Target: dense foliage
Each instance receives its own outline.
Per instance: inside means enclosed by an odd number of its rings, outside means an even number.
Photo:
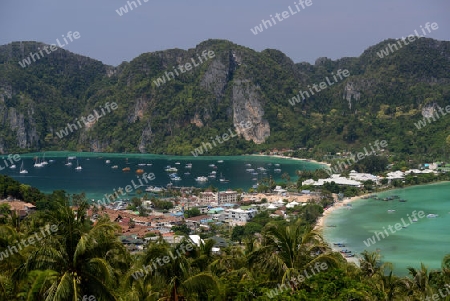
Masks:
[[[34,150],[71,150],[125,152],[143,152],[190,155],[195,148],[234,128],[233,123],[236,86],[248,81],[249,92],[254,86],[257,99],[270,126],[270,136],[265,143],[257,145],[242,138],[233,138],[206,152],[211,155],[232,155],[276,148],[306,149],[298,151],[301,157],[318,158],[344,150],[359,152],[377,140],[386,140],[388,144],[386,151],[402,155],[407,159],[412,156],[428,162],[436,158],[447,158],[450,151],[448,132],[450,117],[443,116],[418,130],[414,124],[423,119],[421,112],[426,107],[447,107],[450,99],[450,52],[449,42],[423,38],[383,59],[376,54],[394,40],[387,40],[367,49],[359,58],[345,58],[335,61],[324,58],[318,59],[316,64],[301,63],[295,64],[282,53],[276,50],[255,51],[223,40],[208,40],[187,51],[177,49],[144,54],[115,68],[94,60],[76,55],[61,49],[25,68],[19,66],[18,61],[25,57],[21,54],[36,51],[41,44],[33,42],[16,42],[0,47],[0,98],[6,99],[0,106],[0,121],[8,125],[0,129],[0,144],[6,152],[20,152]],[[60,140],[55,133],[82,116],[86,116],[107,102],[116,102],[119,109],[102,117],[93,127],[76,131]],[[186,62],[205,50],[215,51],[214,58],[158,87],[152,82],[181,62]],[[307,85],[318,84],[336,73],[338,69],[349,69],[350,76],[292,106],[287,102],[300,91],[307,91]],[[23,126],[13,122],[21,113],[24,119]]]
[[[332,252],[319,234],[311,229],[322,212],[322,206],[314,204],[292,209],[299,212],[298,218],[289,221],[270,218],[267,211],[259,214],[243,227],[236,226],[231,233],[227,229],[211,228],[211,233],[236,241],[221,250],[220,254],[213,252],[214,240],[207,240],[198,247],[187,239],[175,245],[169,245],[161,238],[148,244],[143,252],[132,254],[119,242],[119,227],[110,221],[109,217],[100,215],[94,225],[87,216],[88,206],[82,195],[67,196],[62,191],[51,194],[53,208],[40,210],[17,223],[17,217],[0,206],[0,300],[31,300],[77,301],[86,296],[94,296],[98,301],[115,300],[131,301],[146,300],[343,300],[423,300],[445,290],[445,284],[450,282],[450,257],[444,258],[441,271],[429,271],[424,265],[419,269],[409,268],[410,277],[398,277],[393,274],[389,263],[382,262],[378,254],[364,252],[360,260],[360,267],[347,263],[340,254]],[[10,248],[44,230],[47,225],[55,228],[39,240],[12,253]],[[176,229],[179,234],[188,234],[187,227],[180,226]],[[79,204],[76,213],[70,206],[70,202]],[[8,187],[16,185],[9,180]]]

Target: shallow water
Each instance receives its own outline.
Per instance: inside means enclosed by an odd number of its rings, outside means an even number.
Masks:
[[[449,229],[450,217],[450,182],[411,187],[376,194],[381,198],[391,195],[398,195],[402,199],[406,199],[407,203],[396,200],[386,202],[369,199],[352,202],[352,209],[340,208],[329,214],[324,223],[324,237],[329,243],[341,242],[346,244],[346,248],[357,254],[365,250],[372,251],[379,251],[383,261],[394,263],[394,272],[399,275],[405,275],[409,272],[405,269],[410,266],[419,268],[422,261],[430,270],[440,268],[443,257],[450,252],[450,233]],[[418,222],[411,222],[413,211],[423,211],[425,216],[429,214],[438,214],[437,218],[418,217]],[[373,236],[376,232],[383,232],[385,237],[379,234],[378,238]],[[400,230],[395,229],[396,222],[402,224]],[[368,240],[371,236],[375,243],[371,244]],[[388,214],[388,210],[396,211]],[[336,227],[326,227],[331,225],[336,225]]]

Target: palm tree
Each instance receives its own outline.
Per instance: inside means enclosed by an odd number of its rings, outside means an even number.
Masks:
[[[262,246],[249,254],[249,262],[253,268],[268,273],[270,279],[277,284],[281,278],[283,283],[288,279],[300,274],[301,271],[318,262],[327,264],[327,266],[338,266],[341,259],[331,252],[319,234],[302,225],[301,219],[294,224],[289,226],[281,224],[268,224],[263,234],[263,239]]]
[[[67,205],[60,205],[58,209],[45,214],[48,222],[57,226],[56,233],[48,235],[39,242],[39,246],[13,274],[13,278],[18,281],[26,282],[29,276],[36,271],[50,271],[46,281],[39,281],[40,285],[45,285],[45,290],[37,290],[45,296],[47,300],[70,300],[77,301],[84,295],[95,295],[101,300],[117,300],[114,293],[118,277],[121,273],[120,269],[125,269],[128,256],[125,248],[115,236],[120,227],[110,222],[108,217],[101,218],[94,227],[90,227],[85,215],[88,204],[81,202],[76,213]],[[36,275],[38,280],[40,275]]]
[[[185,241],[172,248],[165,242],[162,239],[157,242],[150,244],[143,255],[137,262],[128,276],[126,280],[125,286],[134,289],[136,295],[141,294],[142,287],[152,288],[148,295],[144,293],[146,298],[155,297],[158,295],[153,292],[160,292],[159,300],[185,300],[185,298],[195,298],[195,300],[208,300],[208,294],[218,295],[219,291],[219,285],[216,277],[209,272],[201,269],[205,267],[202,261],[206,259],[209,261],[208,254],[209,244],[201,249],[188,250],[187,245],[193,244]]]

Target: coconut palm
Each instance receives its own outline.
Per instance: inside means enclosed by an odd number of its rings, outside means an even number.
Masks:
[[[328,247],[323,241],[322,237],[316,232],[311,230],[303,225],[300,219],[295,224],[287,226],[280,224],[268,224],[263,232],[263,237],[262,246],[258,249],[249,254],[249,262],[254,269],[268,273],[271,280],[278,284],[281,278],[283,283],[288,279],[297,275],[303,270],[314,264],[319,262],[327,263],[328,267],[333,266],[338,266],[340,259],[330,251]]]
[[[61,205],[58,209],[47,214],[49,223],[57,226],[57,232],[47,236],[41,241],[38,249],[29,255],[27,259],[15,272],[13,276],[15,280],[25,282],[30,272],[38,270],[42,271],[50,270],[56,273],[56,278],[52,273],[51,284],[43,294],[47,300],[70,300],[77,301],[85,295],[95,295],[98,300],[116,300],[114,293],[117,282],[117,277],[121,272],[114,268],[123,264],[118,258],[127,258],[126,250],[115,236],[120,227],[112,223],[105,217],[101,218],[94,227],[90,228],[85,215],[86,204],[81,203],[76,213],[68,205]],[[47,282],[41,282],[44,286]]]

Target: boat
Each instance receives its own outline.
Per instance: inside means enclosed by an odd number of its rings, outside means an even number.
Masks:
[[[177,168],[169,166],[166,166],[165,169],[166,172],[177,172],[178,170]]]
[[[143,174],[144,172],[144,170],[142,169],[137,169],[136,172],[136,174]]]
[[[152,164],[150,163],[145,164],[148,166],[152,166]]]
[[[13,164],[8,168],[12,169],[16,169],[16,166],[17,165]]]
[[[355,254],[346,254],[345,256],[346,258],[355,257]]]
[[[279,167],[281,165],[279,164],[273,164],[277,167]]]
[[[184,175],[190,175],[190,172],[185,172]]]
[[[396,211],[397,210],[388,210],[388,213],[392,213]]]
[[[106,160],[105,162],[106,164],[110,164],[111,161],[110,160]]]
[[[130,167],[126,167],[121,170],[124,172],[129,172],[130,171]]]
[[[218,160],[217,163],[223,163],[225,161],[221,160]]]
[[[214,168],[215,166],[216,168],[215,164],[210,164],[207,166],[212,167]]]
[[[67,163],[64,164],[67,166],[72,166],[72,161],[71,163],[69,158],[71,157],[68,157],[67,159]]]
[[[208,180],[208,178],[204,176],[200,176],[196,178],[195,177],[195,181],[200,182],[207,182]]]
[[[419,219],[415,218],[411,221],[414,222],[418,222],[418,220]]]
[[[82,168],[79,164],[78,159],[77,161],[77,168],[76,166],[75,170],[82,170]]]
[[[42,165],[47,165],[48,163],[49,162],[45,161],[45,154],[44,152],[43,159],[41,162]]]
[[[192,168],[192,163],[189,163],[185,165],[185,168],[188,169]]]
[[[274,169],[274,172],[279,173],[277,172],[281,172],[281,169]]]
[[[182,179],[175,173],[171,173],[173,174],[169,174],[170,179],[174,181],[179,181]]]
[[[29,172],[23,168],[24,162],[23,164],[23,160],[20,168],[20,172],[18,173],[22,174],[26,174]]]
[[[438,214],[429,214],[425,217],[430,218],[434,218],[438,217]]]
[[[37,157],[35,162],[34,167],[41,168],[39,167],[43,167],[43,164],[41,163],[40,162],[38,157]]]
[[[229,181],[230,180],[225,179],[222,174],[221,172],[219,181],[222,183],[228,183]]]
[[[110,168],[114,169],[118,169],[118,165],[115,165]]]
[[[180,162],[176,162],[175,165],[180,165],[181,163]]]
[[[139,163],[138,166],[146,166],[146,164],[144,163]]]
[[[146,192],[159,193],[164,191],[164,188],[158,187],[156,187],[150,186],[145,189]]]
[[[76,156],[70,156],[69,155],[68,160],[72,160],[76,159]]]
[[[400,199],[399,202],[406,202],[408,201],[404,199]]]
[[[254,169],[246,169],[247,172],[254,172]]]

